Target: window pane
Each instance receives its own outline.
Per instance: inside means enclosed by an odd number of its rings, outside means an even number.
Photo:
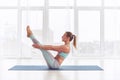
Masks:
[[[74,24],[72,23],[74,22],[73,19],[74,21],[73,15],[74,17],[73,12],[73,10],[59,9],[61,10],[53,9],[49,10],[50,12],[50,16],[49,20],[50,24],[49,22],[50,27],[49,25],[51,32],[52,30],[53,36],[54,37],[50,38],[54,40],[52,42],[58,43],[61,42],[61,37],[64,33],[66,31],[72,31],[72,33],[74,29],[73,28]]]
[[[101,6],[101,0],[77,0],[77,6]]]
[[[79,11],[79,41],[80,45],[79,43],[80,46],[79,46],[81,50],[79,51],[82,53],[98,53],[99,52],[100,44],[100,12],[98,11]]]
[[[0,6],[17,6],[18,0],[0,0]]]
[[[26,36],[26,26],[29,25],[30,25],[31,28],[37,39],[40,39],[38,40],[42,41],[42,29],[43,19],[43,15],[42,11],[28,11],[30,12],[26,11],[23,11],[22,14],[22,41],[23,43],[27,43],[27,46],[30,42],[31,44],[31,41],[29,42]]]
[[[15,40],[17,37],[17,33],[16,35],[17,31],[17,10],[10,9],[8,10],[0,10],[0,34],[2,35],[0,35],[3,40]],[[3,35],[5,34],[8,36]],[[11,21],[11,19],[12,19],[12,20]]]
[[[26,26],[29,25],[33,33],[37,40],[41,42],[42,44],[42,28],[43,24],[42,26],[43,22],[43,12],[41,11],[34,10],[36,11],[32,10],[28,11],[30,12],[26,11],[22,11],[22,45],[21,52],[22,50],[21,54],[22,52],[22,56],[27,57],[32,57],[30,56],[34,57],[36,57],[32,55],[33,51],[36,53],[35,49],[31,46],[33,44],[31,40],[27,38],[29,37],[25,36],[27,35],[26,32]]]
[[[107,56],[113,54],[117,54],[117,56],[120,52],[120,10],[109,10],[111,9],[107,10],[106,8],[105,13],[105,53]]]
[[[44,0],[21,0],[21,5],[24,6],[29,6],[27,7],[32,6],[43,6],[44,4]]]
[[[0,13],[0,45],[3,45],[1,46],[0,47],[2,50],[1,55],[3,52],[3,56],[9,56],[7,55],[13,56],[11,55],[16,55],[16,53],[20,53],[16,51],[18,50],[14,50],[15,48],[16,46],[17,48],[17,10],[13,9],[6,10],[8,9],[4,10],[5,9],[2,10],[1,8]]]
[[[49,0],[49,5],[52,6],[73,6],[74,2],[73,1],[75,0]]]
[[[100,41],[100,15],[99,11],[79,11],[79,39],[80,37],[79,41],[82,42],[87,42],[96,41]]]
[[[105,10],[105,41],[115,41],[120,40],[120,10]]]
[[[120,6],[120,0],[104,0],[105,7],[106,6]]]

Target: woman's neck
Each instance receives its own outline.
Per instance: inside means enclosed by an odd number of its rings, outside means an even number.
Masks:
[[[65,42],[65,45],[70,45],[70,42]]]

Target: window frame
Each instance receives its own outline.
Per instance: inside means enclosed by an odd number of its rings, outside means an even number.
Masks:
[[[73,9],[74,11],[74,32],[78,37],[79,33],[79,31],[78,27],[79,29],[78,22],[78,15],[79,17],[78,12],[81,10],[91,10],[100,11],[100,50],[101,48],[100,52],[101,50],[100,54],[101,52],[100,57],[101,55],[104,56],[104,43],[105,41],[104,36],[105,38],[104,34],[105,36],[104,32],[105,34],[104,30],[105,24],[104,17],[105,19],[104,11],[105,9],[109,9],[113,10],[115,9],[120,10],[119,5],[118,7],[116,6],[105,6],[105,4],[104,0],[101,0],[101,6],[92,6],[94,7],[88,6],[77,6],[77,0],[74,0],[73,6],[49,6],[49,0],[45,0],[44,2],[44,6],[38,6],[40,7],[34,6],[29,7],[30,10],[42,10],[43,12],[43,36],[48,36],[49,34],[50,33],[45,33],[49,31],[49,24],[48,26],[49,22],[48,20],[49,18],[49,9]],[[19,42],[18,46],[20,46],[19,50],[21,53],[20,55],[22,55],[21,48],[22,46],[21,41],[22,35],[21,31],[22,33],[21,25],[22,27],[22,20],[21,15],[22,17],[22,12],[23,10],[27,10],[28,8],[24,6],[21,6],[21,2],[20,1],[22,0],[18,0],[17,6],[0,6],[0,9],[16,9],[18,10],[18,14],[17,15],[18,19],[17,23],[18,21],[17,32],[18,30],[17,35],[19,35],[17,38],[18,42]],[[47,37],[42,40],[45,42],[49,42],[48,40],[51,38]],[[79,40],[79,37],[78,38]]]

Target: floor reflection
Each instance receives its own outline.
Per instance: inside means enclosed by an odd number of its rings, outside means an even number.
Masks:
[[[61,73],[63,72],[57,71],[47,71],[44,77],[44,80],[68,80],[68,77],[67,79],[68,75],[67,77],[66,76]]]

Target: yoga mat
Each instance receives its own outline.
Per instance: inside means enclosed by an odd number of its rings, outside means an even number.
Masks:
[[[103,70],[103,69],[96,65],[83,65],[75,66],[71,65],[67,66],[62,66],[58,69],[50,69],[46,66],[40,65],[18,65],[14,66],[8,70],[13,70],[17,71],[15,70],[19,71],[17,70],[24,71],[43,71],[54,70],[67,71],[79,71],[83,70],[90,71],[88,70],[94,71],[95,70],[99,71]]]

